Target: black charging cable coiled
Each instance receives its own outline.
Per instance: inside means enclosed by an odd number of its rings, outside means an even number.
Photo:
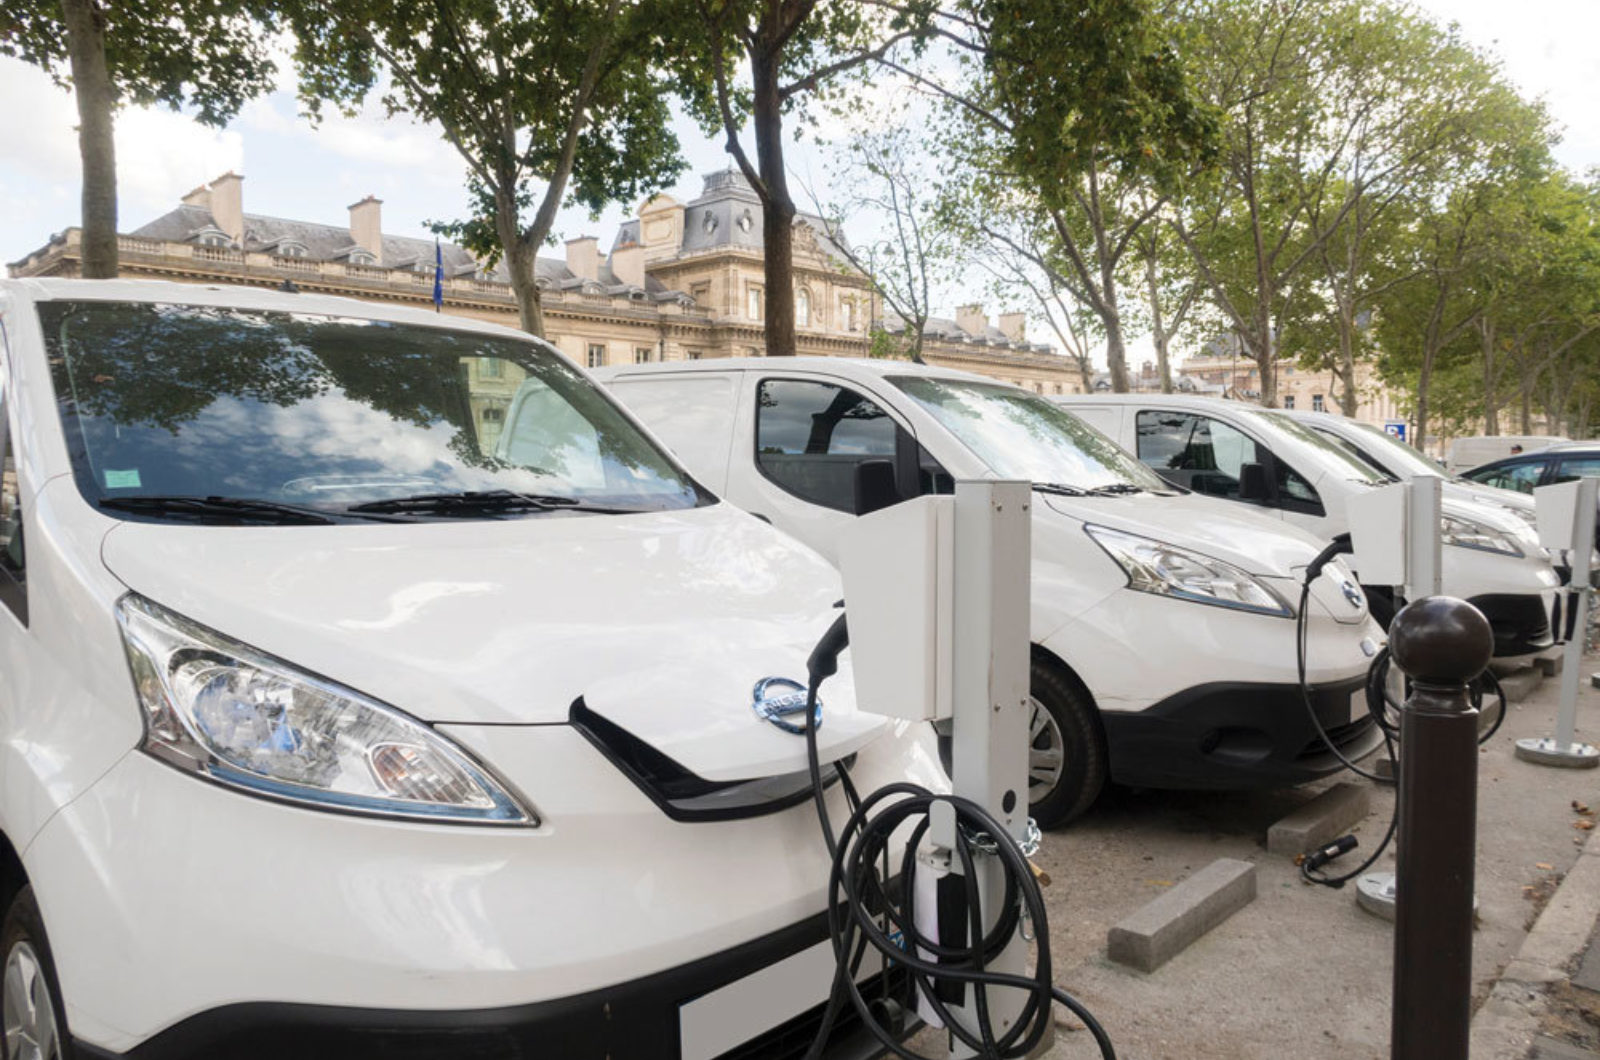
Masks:
[[[864,997],[855,980],[863,959],[874,950],[886,963],[907,969],[914,998],[923,999],[955,1038],[986,1060],[1014,1060],[1032,1052],[1050,1028],[1052,1002],[1062,1003],[1082,1021],[1097,1042],[1103,1060],[1116,1060],[1111,1038],[1085,1006],[1052,983],[1046,907],[1028,860],[1002,823],[977,802],[907,782],[890,783],[860,798],[849,784],[844,762],[835,763],[852,811],[836,836],[825,801],[817,741],[816,699],[822,682],[837,671],[837,657],[849,643],[846,619],[841,614],[824,635],[809,659],[805,735],[814,804],[832,863],[828,888],[828,925],[837,969],[823,1017],[806,1059],[819,1057],[845,1004],[853,1006],[863,1025],[886,1051],[905,1060],[935,1060],[905,1048],[895,1030],[882,1025],[883,1009]],[[930,825],[930,811],[939,803],[949,804],[956,816],[956,857],[961,865],[966,915],[966,945],[939,943],[919,933],[910,907],[919,868],[916,853]],[[982,930],[975,856],[979,835],[1003,868],[1005,883],[1000,917],[991,931]],[[1002,974],[987,967],[1010,941],[1025,914],[1035,931],[1035,968],[1031,975]],[[997,1035],[990,1021],[988,991],[994,988],[1026,991],[1022,1013],[1011,1027]],[[977,1033],[963,1029],[941,996],[941,982],[972,990]],[[900,857],[898,899],[887,874],[894,833],[909,823],[911,828]]]

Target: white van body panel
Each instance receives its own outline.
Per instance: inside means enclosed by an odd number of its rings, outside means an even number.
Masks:
[[[1452,440],[1447,456],[1446,467],[1451,474],[1458,474],[1502,458],[1515,455],[1514,447],[1519,447],[1522,452],[1537,451],[1569,440],[1561,436],[1547,436],[1497,435],[1460,438]]]
[[[810,802],[735,820],[675,821],[568,719],[577,700],[642,742],[659,745],[704,781],[765,778],[805,768],[805,741],[776,729],[752,710],[752,685],[768,675],[804,681],[807,654],[837,613],[838,575],[820,557],[727,503],[613,515],[550,512],[527,518],[277,526],[116,519],[90,503],[76,484],[34,304],[51,300],[168,303],[376,320],[534,342],[520,333],[467,319],[323,296],[136,281],[0,281],[0,370],[26,530],[27,622],[0,606],[0,827],[19,856],[45,922],[73,1037],[95,1049],[119,1053],[208,1010],[235,1004],[350,1006],[443,1013],[560,1000],[753,945],[822,914],[829,861]],[[139,750],[146,726],[114,608],[130,591],[300,670],[382,701],[465,747],[538,812],[538,825],[447,824],[377,817],[272,801],[189,774]],[[898,780],[946,789],[931,732],[857,711],[847,671],[824,687],[823,760],[855,754],[854,776],[865,790]],[[826,795],[837,821],[847,812],[837,784]]]
[[[1072,395],[1052,399],[1072,410],[1122,408],[1121,434],[1116,440],[1138,453],[1137,413],[1142,410],[1164,410],[1201,415],[1226,424],[1254,440],[1311,483],[1326,510],[1321,515],[1252,505],[1301,527],[1324,542],[1348,530],[1348,498],[1374,485],[1346,478],[1331,470],[1324,456],[1294,434],[1275,426],[1272,417],[1290,415],[1277,409],[1264,417],[1259,409],[1224,399],[1154,394],[1121,395]],[[1442,580],[1444,592],[1465,599],[1514,596],[1538,599],[1546,616],[1559,580],[1526,520],[1504,506],[1484,504],[1454,491],[1442,502],[1443,515],[1487,527],[1514,542],[1521,555],[1490,552],[1473,548],[1448,546],[1442,549]],[[1535,655],[1549,646],[1545,644],[1517,654]],[[1242,502],[1226,500],[1239,507]]]

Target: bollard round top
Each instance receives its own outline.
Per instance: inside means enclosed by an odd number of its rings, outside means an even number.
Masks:
[[[1471,680],[1487,667],[1493,652],[1493,634],[1487,619],[1476,607],[1462,600],[1446,596],[1434,596],[1411,602],[1395,616],[1389,631],[1391,653],[1397,665],[1410,677],[1431,684],[1460,684]]]

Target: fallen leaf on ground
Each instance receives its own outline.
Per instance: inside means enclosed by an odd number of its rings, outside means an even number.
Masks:
[[[1573,827],[1583,831],[1592,830],[1595,826],[1593,820],[1585,818],[1573,821]]]
[[[1572,800],[1571,806],[1574,811],[1580,814],[1590,814],[1592,811],[1588,805],[1577,800]]]
[[[1542,870],[1549,871],[1553,871],[1553,864],[1541,862],[1536,864],[1536,868]]]

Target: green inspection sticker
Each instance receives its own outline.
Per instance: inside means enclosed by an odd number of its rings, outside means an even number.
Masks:
[[[141,486],[140,472],[136,469],[120,470],[108,469],[104,472],[106,489],[137,488]]]

